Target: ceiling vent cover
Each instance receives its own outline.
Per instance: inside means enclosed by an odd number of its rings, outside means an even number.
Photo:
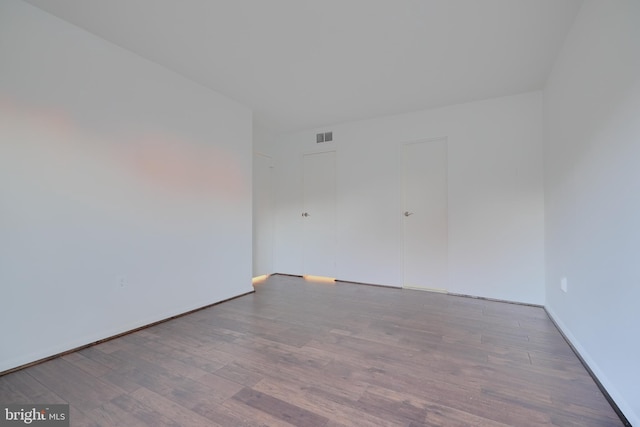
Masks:
[[[330,142],[333,141],[333,133],[334,132],[330,131],[329,132],[319,133],[316,134],[316,143]]]

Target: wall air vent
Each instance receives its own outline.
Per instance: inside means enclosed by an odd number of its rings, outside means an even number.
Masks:
[[[333,141],[333,133],[331,132],[326,132],[322,133],[317,133],[316,136],[316,143],[330,142]]]

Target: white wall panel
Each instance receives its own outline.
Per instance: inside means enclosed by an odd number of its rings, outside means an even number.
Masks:
[[[402,279],[400,152],[403,143],[446,136],[448,142],[449,262],[449,291],[473,295],[542,304],[544,300],[542,136],[542,93],[534,92],[521,95],[332,126],[283,136],[270,147],[276,162],[276,184],[277,192],[275,272],[302,274],[300,217],[302,191],[301,154],[321,149],[335,149],[337,158],[337,232],[338,240],[336,278],[344,280],[400,286]],[[316,145],[315,132],[333,130],[334,142]]]
[[[633,425],[640,425],[640,340],[636,338],[640,319],[638,304],[640,300],[640,80],[640,1],[586,1],[583,6],[552,72],[545,93],[545,119],[548,134],[545,148],[546,278],[546,305],[588,364]],[[563,277],[567,284],[567,293],[560,287]]]
[[[0,3],[0,283],[2,306],[0,313],[0,371],[83,345],[136,327],[250,291],[251,287],[251,112],[239,104],[24,3],[10,0]]]

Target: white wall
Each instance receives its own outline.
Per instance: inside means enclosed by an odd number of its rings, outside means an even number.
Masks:
[[[402,143],[425,138],[447,137],[449,150],[448,181],[449,209],[449,291],[459,293],[540,304],[544,303],[542,133],[542,93],[535,92],[515,96],[332,126],[326,129],[314,129],[282,137],[268,150],[274,155],[276,175],[276,241],[274,270],[281,273],[302,274],[302,154],[316,150],[337,150],[337,214],[338,222],[337,279],[397,286],[402,284],[401,242],[400,149]],[[315,132],[334,130],[334,143],[315,144]]]
[[[251,291],[251,111],[234,102],[26,4],[13,0],[0,2],[0,337],[0,371],[4,370],[192,309]],[[125,286],[121,289],[116,276],[124,276]]]
[[[546,223],[547,307],[577,348],[633,425],[640,425],[640,342],[638,330],[640,325],[640,178],[640,1],[585,1],[545,89],[546,143]],[[559,287],[562,276],[567,278],[568,293],[562,292]]]

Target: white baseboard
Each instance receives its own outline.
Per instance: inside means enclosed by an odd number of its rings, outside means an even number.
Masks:
[[[432,288],[408,285],[404,285],[402,289],[415,290],[431,292],[446,294],[448,294],[448,292],[446,289]]]

